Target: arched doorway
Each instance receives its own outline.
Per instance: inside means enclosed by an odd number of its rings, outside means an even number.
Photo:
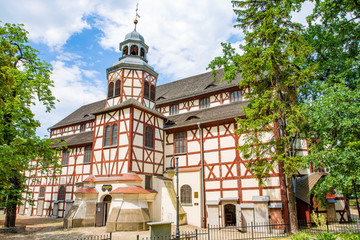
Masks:
[[[108,215],[109,217],[109,212],[112,198],[110,195],[106,195],[103,199],[103,200],[97,203],[96,204],[96,209],[95,222],[95,226],[98,227],[105,226],[107,221]]]
[[[103,200],[104,208],[104,220],[103,225],[106,225],[107,219],[109,215],[109,213],[112,197],[110,195],[106,195],[108,196],[105,196]]]
[[[225,218],[225,226],[235,226],[236,224],[236,208],[234,204],[227,204],[224,206]]]

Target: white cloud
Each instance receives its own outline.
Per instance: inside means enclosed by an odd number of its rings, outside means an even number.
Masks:
[[[32,108],[35,114],[37,119],[41,120],[42,126],[37,130],[38,135],[42,136],[46,134],[46,128],[50,127],[84,104],[86,104],[100,100],[105,98],[106,84],[105,82],[95,78],[99,73],[95,71],[83,69],[76,65],[69,66],[64,62],[59,60],[51,62],[53,69],[52,79],[56,87],[52,89],[53,94],[60,102],[56,103],[56,109],[52,110],[51,114],[45,113],[44,108],[38,104]],[[91,78],[91,83],[90,85],[87,78]]]

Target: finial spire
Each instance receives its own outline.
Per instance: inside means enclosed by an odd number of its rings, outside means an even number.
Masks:
[[[137,18],[139,17],[140,19],[140,15],[138,13],[138,4],[137,2],[136,9],[136,14],[134,22],[135,25],[134,29],[136,32],[136,27],[138,22]]]

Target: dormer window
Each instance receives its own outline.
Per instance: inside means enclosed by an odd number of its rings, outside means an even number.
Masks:
[[[213,83],[212,83],[208,85],[205,89],[211,88],[217,86]]]
[[[138,46],[134,45],[131,46],[130,54],[133,55],[138,56]]]
[[[125,46],[123,49],[123,50],[122,56],[126,56],[130,53],[128,53],[129,49],[128,51],[128,46]]]

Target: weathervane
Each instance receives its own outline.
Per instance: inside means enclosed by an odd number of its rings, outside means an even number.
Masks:
[[[137,18],[139,17],[140,19],[140,15],[138,13],[138,4],[137,2],[136,9],[136,16],[134,22],[135,26],[135,30],[136,32],[136,27],[138,22]]]

